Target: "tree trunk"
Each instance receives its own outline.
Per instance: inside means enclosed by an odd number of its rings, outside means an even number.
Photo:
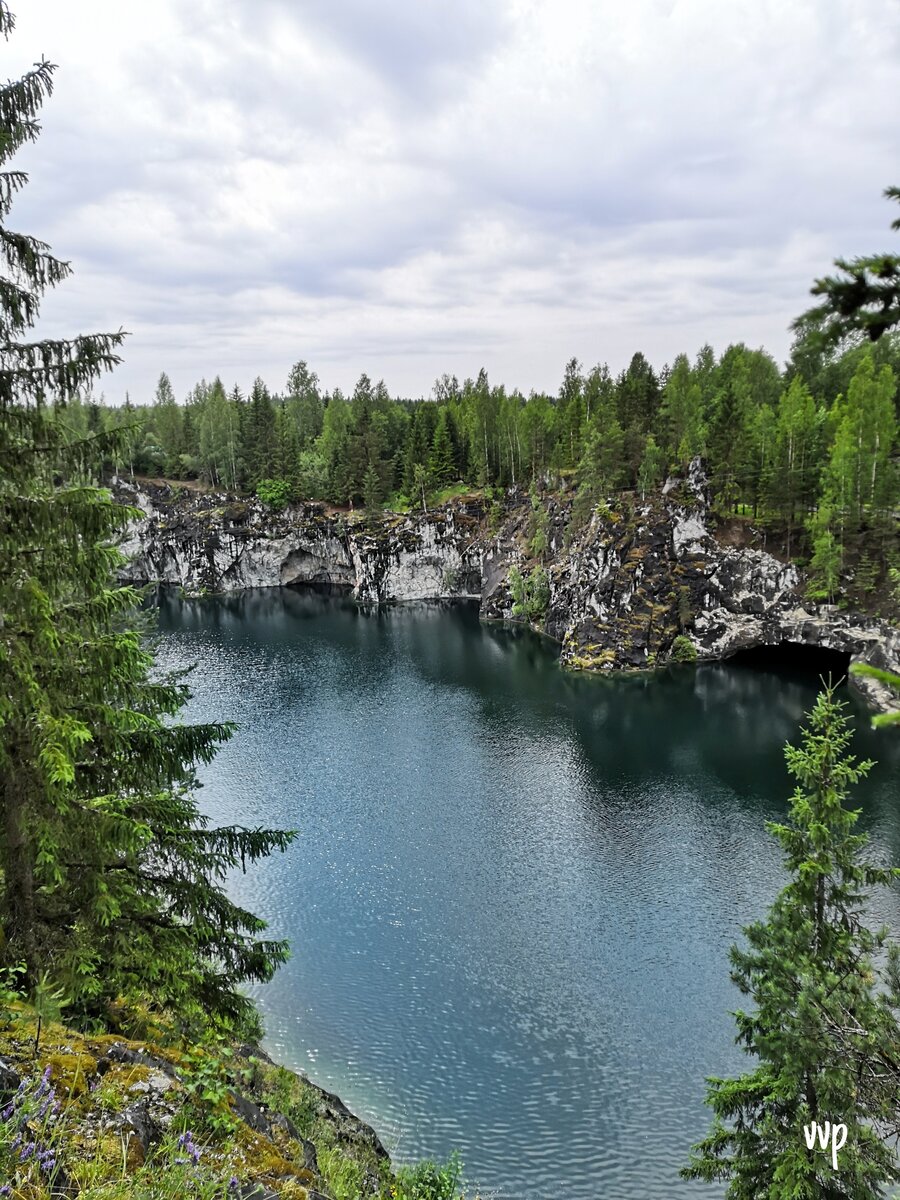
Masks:
[[[3,800],[4,812],[4,913],[7,956],[12,962],[24,958],[29,980],[33,980],[37,967],[37,951],[35,937],[35,919],[33,862],[26,832],[26,810],[24,789],[20,775],[4,778]]]

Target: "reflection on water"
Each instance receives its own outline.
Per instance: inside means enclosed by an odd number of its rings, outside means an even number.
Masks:
[[[238,721],[241,730],[205,772],[204,808],[216,821],[296,827],[302,835],[289,852],[232,881],[233,892],[293,942],[293,958],[259,994],[273,1055],[312,1074],[375,1125],[398,1160],[461,1150],[470,1180],[513,1200],[714,1196],[716,1191],[677,1180],[688,1147],[707,1130],[703,1077],[739,1066],[729,1011],[737,1001],[728,979],[727,949],[745,922],[762,914],[780,884],[779,856],[762,823],[784,813],[790,788],[781,750],[815,697],[816,678],[722,665],[612,680],[561,672],[552,646],[525,631],[480,624],[472,608],[429,605],[363,611],[343,600],[308,593],[268,590],[200,602],[161,600],[162,660],[172,666],[197,661],[191,718]],[[900,862],[900,830],[895,783],[900,756],[897,739],[870,733],[864,714],[859,711],[856,751],[882,760],[859,796],[878,855]],[[876,916],[900,928],[897,897],[880,896]]]

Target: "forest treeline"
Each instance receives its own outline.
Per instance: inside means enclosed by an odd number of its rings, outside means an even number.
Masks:
[[[255,492],[274,503],[311,498],[370,509],[407,506],[457,482],[474,487],[570,482],[578,489],[582,513],[614,490],[635,490],[645,497],[698,454],[707,459],[714,504],[722,514],[743,512],[779,531],[789,556],[806,556],[820,599],[834,598],[845,563],[863,561],[864,582],[871,587],[892,564],[898,491],[896,447],[900,333],[834,354],[798,340],[784,370],[763,350],[733,344],[718,359],[708,344],[692,360],[683,353],[658,373],[640,352],[616,378],[604,363],[585,371],[575,358],[568,363],[557,395],[518,392],[490,382],[485,371],[463,382],[443,374],[428,400],[392,399],[384,384],[362,374],[351,395],[322,390],[317,376],[303,360],[293,367],[280,394],[257,378],[248,396],[216,379],[198,383],[180,404],[165,373],[161,375],[152,403],[111,408],[76,397],[64,415],[76,434],[125,425],[116,470],[202,481],[232,491]]]

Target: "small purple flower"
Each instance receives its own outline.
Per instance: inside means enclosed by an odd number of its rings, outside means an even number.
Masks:
[[[11,1102],[5,1106],[0,1114],[0,1119],[7,1122],[11,1117],[14,1111],[14,1104]]]
[[[41,1104],[36,1115],[38,1120],[43,1120],[51,1106],[55,1101],[55,1092],[52,1087],[49,1092]]]
[[[192,1137],[192,1133],[189,1129],[178,1138],[178,1146],[186,1151],[195,1165],[199,1163],[201,1152],[194,1142]],[[176,1160],[179,1161],[187,1161],[185,1160]]]
[[[19,1154],[19,1161],[24,1163],[34,1152],[37,1145],[33,1141],[26,1144],[21,1150]]]

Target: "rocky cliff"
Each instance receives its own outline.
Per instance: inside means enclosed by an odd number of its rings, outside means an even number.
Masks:
[[[297,505],[275,514],[257,502],[163,487],[119,485],[122,499],[143,510],[123,548],[130,561],[125,576],[134,581],[174,584],[193,594],[272,586],[317,585],[346,590],[362,603],[455,598],[477,600],[484,619],[515,620],[510,571],[546,573],[545,604],[531,622],[561,643],[561,662],[572,669],[649,669],[671,661],[676,638],[683,653],[688,640],[699,660],[723,659],[754,646],[793,643],[821,646],[889,670],[900,669],[900,630],[887,622],[804,601],[803,580],[796,567],[751,544],[731,544],[712,525],[701,464],[695,461],[686,479],[668,481],[662,496],[644,504],[633,498],[597,506],[586,521],[577,522],[571,497],[552,495],[541,500],[546,545],[538,562],[531,554],[536,509],[525,494],[512,492],[492,504],[481,497],[455,501],[436,510],[401,516],[387,513],[375,523],[316,504]],[[875,707],[892,708],[897,702],[888,689],[871,679],[854,680]]]

